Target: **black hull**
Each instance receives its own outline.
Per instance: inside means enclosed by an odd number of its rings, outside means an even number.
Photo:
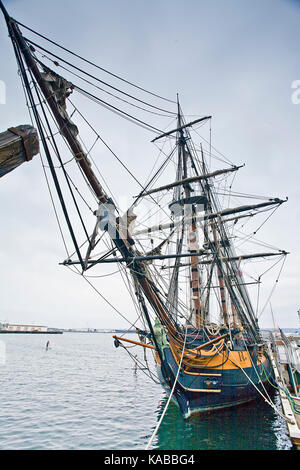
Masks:
[[[266,377],[272,370],[271,362],[266,355],[262,364],[258,363],[257,366],[246,367],[224,368],[214,369],[205,367],[197,370],[195,374],[188,374],[183,371],[180,372],[178,377],[172,398],[175,403],[179,406],[182,416],[186,419],[195,414],[214,411],[240,405],[249,402],[258,398],[265,394],[265,390],[269,388],[269,384]],[[158,368],[159,375],[164,388],[169,395],[177,375],[178,366],[169,348],[164,351],[165,359],[165,365],[169,372],[168,377],[170,386],[168,385],[164,377],[161,365]]]

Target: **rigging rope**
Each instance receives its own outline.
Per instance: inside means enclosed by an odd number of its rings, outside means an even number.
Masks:
[[[127,93],[94,76],[93,75],[78,67],[59,56],[46,49],[27,38],[23,37],[27,42],[31,44],[54,57],[59,60],[88,76],[99,82],[120,93],[133,99],[146,105],[150,107],[167,113],[172,115],[177,114],[171,111],[169,111],[146,102]],[[59,62],[54,61],[56,66],[60,66]]]
[[[69,254],[67,246],[60,221],[58,215],[53,196],[51,190],[49,179],[48,180],[46,169],[41,152],[39,152],[40,160],[42,167],[47,186],[55,216],[63,243],[67,256],[69,259]],[[32,126],[34,126],[34,122],[33,117],[31,113],[31,107],[28,101],[28,97],[26,92],[26,88],[22,74],[20,72],[22,86],[25,98],[26,106],[27,106],[30,119]]]
[[[293,410],[296,414],[300,414],[300,410],[297,410],[296,407],[294,400],[294,398],[299,399],[299,397],[292,397],[289,392],[288,389],[281,386],[279,384],[269,372],[265,367],[263,363],[261,363],[264,369],[265,375],[270,385],[274,388],[278,390],[282,390],[285,394],[289,401]],[[271,378],[274,383],[272,384],[273,383],[269,381],[268,376]]]
[[[42,110],[45,121],[47,127],[51,137],[52,146],[60,163],[63,172],[74,204],[78,215],[82,225],[83,229],[88,240],[89,240],[89,236],[78,205],[72,189],[70,183],[65,167],[63,163],[60,155],[59,150],[54,137],[52,133],[51,127],[45,111],[40,93],[38,90],[36,82],[35,82],[30,71],[31,78],[34,85],[34,88]],[[46,101],[46,107],[48,107]]]
[[[242,367],[231,358],[227,359],[239,368],[239,369],[243,370],[242,371],[249,381],[257,391],[264,399],[264,401],[270,405],[279,416],[280,416],[286,421],[290,423],[291,423],[291,419],[285,416],[278,410],[273,402],[266,398],[263,394],[251,379],[247,373],[246,373]]]
[[[105,108],[138,125],[152,132],[161,134],[163,131],[133,116],[105,101],[101,99],[95,95],[72,83],[73,87],[79,92],[90,99],[96,102]],[[54,74],[59,75],[57,74],[35,57],[36,62],[38,62],[44,69],[48,70]],[[27,38],[26,41],[30,42]],[[52,55],[49,51],[46,51]],[[60,60],[64,60],[61,57]],[[86,72],[80,70],[84,73]],[[76,68],[78,67],[73,66]],[[89,75],[91,74],[86,74]]]
[[[15,22],[19,25],[30,31],[49,42],[63,50],[80,59],[89,64],[110,75],[144,92],[163,100],[172,103],[176,103],[175,101],[168,99],[143,88],[113,73],[86,59],[77,54],[52,40],[34,30],[18,21],[14,19]]]
[[[135,362],[136,366],[148,377],[155,383],[158,384],[160,384],[159,377],[151,371],[148,365],[147,364],[147,360],[145,364],[143,364],[138,358],[137,360],[137,355],[134,356],[129,350],[129,348],[133,348],[137,346],[125,347],[120,341],[120,344],[126,351],[129,355],[131,359]],[[145,371],[144,365],[146,365],[146,369],[147,369],[149,373],[148,375]],[[158,380],[156,380],[151,376],[153,376]]]
[[[74,108],[84,121],[95,134],[100,141],[101,141],[114,157],[123,167],[134,180],[134,181],[138,183],[144,192],[146,189],[140,182],[133,174],[129,169],[121,160],[112,149],[104,140],[95,129],[83,115],[70,99],[69,97],[68,100]]]
[[[281,266],[277,277],[272,288],[267,300],[258,317],[259,318],[261,317],[268,303],[269,303],[272,296],[274,292],[276,287],[278,284],[280,276],[284,266],[286,260],[286,256],[284,256],[283,261]]]
[[[157,433],[160,426],[162,422],[174,392],[178,379],[184,354],[185,347],[187,334],[187,325],[186,323],[186,327],[184,343],[182,350],[182,353],[179,365],[178,364],[178,369],[177,374],[175,378],[174,383],[167,402],[159,421],[146,447],[145,446],[145,450],[148,450],[153,441],[154,438]]]
[[[96,102],[105,108],[108,109],[118,115],[136,124],[145,129],[155,133],[161,133],[163,132],[159,129],[133,116],[103,100],[91,93],[74,84],[74,89],[90,99]]]
[[[83,261],[78,246],[73,227],[71,223],[62,192],[56,173],[53,163],[51,155],[47,142],[42,123],[41,118],[36,108],[32,91],[28,78],[19,45],[15,39],[13,43],[14,50],[19,68],[24,84],[29,101],[31,105],[35,121],[42,141],[45,154],[48,161],[53,179],[57,192],[69,231],[81,264],[83,268]]]
[[[88,80],[77,74],[71,70],[63,66],[56,61],[47,56],[41,52],[37,51],[38,52],[42,55],[42,57],[47,59],[52,62],[55,66],[59,67],[68,72],[87,83],[110,96],[127,104],[141,110],[158,116],[169,117],[171,116],[169,115],[173,115],[175,114],[169,111],[163,111],[168,113],[169,114],[164,114],[152,111],[145,108],[141,106],[139,106],[124,99],[112,93],[105,89],[100,87]],[[44,65],[41,61],[37,61],[42,65]],[[109,84],[104,83],[105,85],[110,86]],[[150,103],[149,106],[151,106]],[[156,108],[159,109],[161,108]]]

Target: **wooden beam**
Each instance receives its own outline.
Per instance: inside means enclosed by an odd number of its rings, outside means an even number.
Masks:
[[[225,337],[229,336],[229,333],[226,333],[226,334],[219,336],[216,338],[201,345],[195,348],[197,351],[202,349],[221,340],[222,339],[227,338]]]
[[[208,179],[209,178],[213,177],[226,173],[236,171],[241,167],[234,166],[234,167],[226,169],[221,170],[217,170],[211,173],[206,174],[204,175],[200,175],[179,180],[174,182],[145,192],[141,194],[141,196],[145,196],[157,192],[164,190],[167,190],[177,186],[184,185],[195,182]]]
[[[144,347],[144,348],[155,349],[154,346],[140,342],[128,339],[123,337],[113,336],[113,338],[119,341],[122,341],[137,345]]]
[[[37,130],[30,125],[21,125],[9,128],[7,131],[0,133],[0,177],[12,171],[23,163],[32,159],[39,151],[39,140]]]
[[[193,125],[200,122],[211,118],[211,116],[206,116],[199,119],[193,121],[177,128],[162,134],[151,141],[152,142],[154,142],[159,139],[166,136],[184,129]]]

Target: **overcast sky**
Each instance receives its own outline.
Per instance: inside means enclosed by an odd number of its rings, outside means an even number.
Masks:
[[[127,0],[96,1],[54,0],[41,2],[32,0],[4,0],[5,6],[12,17],[125,78],[174,100],[179,92],[183,111],[189,115],[212,115],[214,145],[234,163],[247,165],[240,172],[236,190],[289,199],[270,220],[262,235],[264,240],[290,253],[272,299],[272,306],[279,327],[299,327],[297,311],[300,307],[299,191],[300,163],[299,158],[300,140],[299,136],[300,104],[292,101],[292,83],[300,78],[299,46],[300,42],[300,1],[284,0]],[[126,323],[78,276],[58,264],[65,256],[39,159],[37,156],[30,164],[26,164],[0,179],[0,319],[13,322],[45,324],[54,327],[127,327]],[[127,123],[99,108],[96,116],[98,126],[131,169],[141,178],[149,158],[148,172],[153,165],[150,140],[154,136],[136,127],[130,135]],[[0,80],[6,84],[6,102],[0,104],[0,131],[29,121],[14,55],[4,19],[0,18]],[[122,288],[104,280],[98,287],[116,307],[133,317],[133,310]],[[272,326],[271,311],[267,308],[259,323],[264,327]],[[124,195],[126,191],[122,176],[111,184]]]

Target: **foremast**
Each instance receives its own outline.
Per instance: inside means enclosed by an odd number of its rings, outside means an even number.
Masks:
[[[188,240],[188,250],[191,254],[190,259],[190,280],[191,316],[192,322],[197,329],[202,328],[204,319],[203,314],[203,308],[200,297],[201,281],[199,273],[198,256],[196,255],[200,250],[198,240],[197,228],[195,219],[196,213],[196,209],[191,196],[191,185],[185,181],[189,178],[188,171],[188,164],[192,164],[192,156],[187,145],[187,141],[184,130],[179,102],[178,103],[178,169],[182,168],[182,174],[180,175],[179,170],[177,173],[178,179],[183,181],[182,186],[184,190],[185,199],[182,205],[179,203],[182,208],[183,224],[183,234],[184,232],[184,225],[186,225],[188,230],[187,236]],[[205,197],[202,197],[202,203],[205,201]],[[178,287],[171,284],[171,288]],[[185,219],[190,220],[185,223]],[[179,202],[176,200],[175,204]],[[201,182],[197,183],[201,185]],[[197,200],[199,202],[201,198]]]

